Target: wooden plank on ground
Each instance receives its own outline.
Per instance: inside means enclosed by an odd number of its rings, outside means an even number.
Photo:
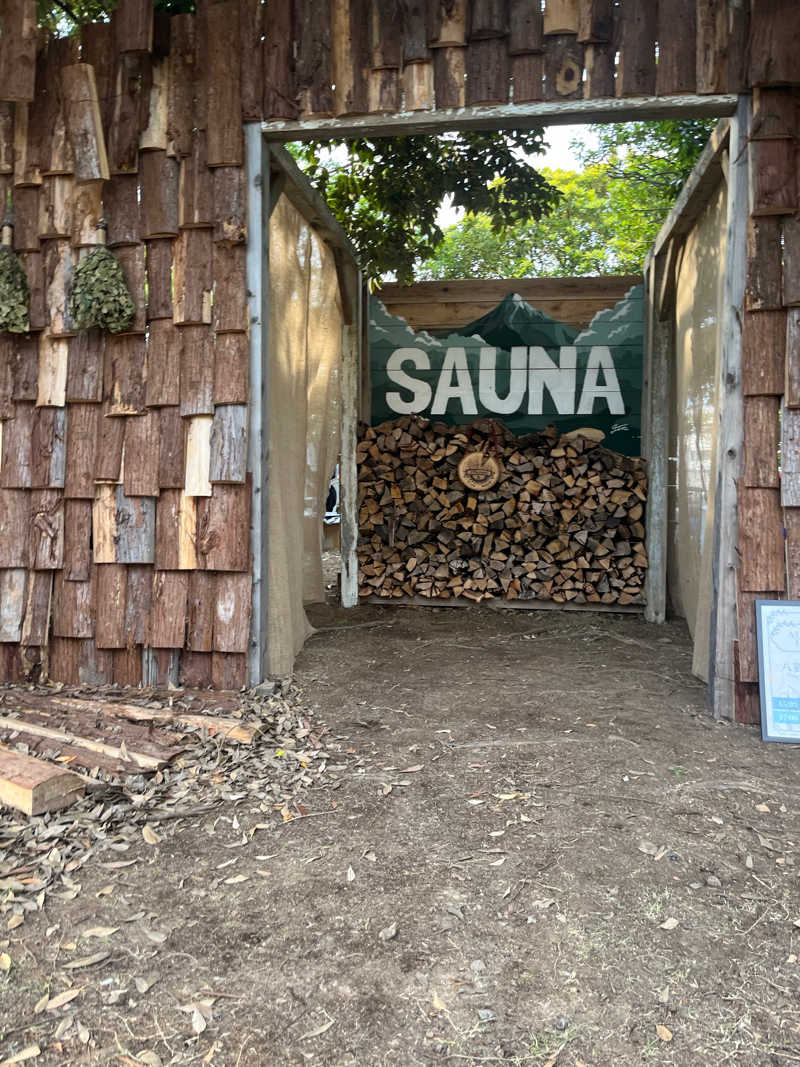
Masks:
[[[0,745],[0,802],[32,816],[67,807],[80,797],[84,790],[84,783],[79,776],[53,764],[12,750],[4,745]]]
[[[50,700],[53,705],[74,710],[85,710],[94,715],[100,715],[112,718],[121,718],[132,722],[177,725],[205,729],[213,736],[221,735],[226,739],[250,744],[262,728],[261,724],[241,721],[232,717],[201,713],[190,713],[175,709],[152,708],[110,700],[86,700],[78,698],[57,697]]]
[[[19,717],[4,716],[0,718],[0,730],[10,733],[15,731],[82,748],[116,759],[125,759],[125,753],[118,747],[91,738],[80,736],[71,732],[41,725]],[[167,764],[168,759],[155,757],[145,753],[127,750],[127,758],[143,770],[154,771]]]

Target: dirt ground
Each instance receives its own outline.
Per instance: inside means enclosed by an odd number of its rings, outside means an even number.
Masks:
[[[115,868],[93,858],[80,872],[80,893],[71,901],[49,903],[0,939],[11,969],[0,973],[0,1060],[38,1046],[37,1064],[209,1064],[241,1067],[315,1064],[336,1067],[489,1064],[603,1067],[643,1063],[758,1066],[800,1063],[800,821],[800,754],[795,746],[765,745],[754,728],[712,723],[705,714],[706,688],[691,676],[689,635],[679,621],[654,629],[633,616],[362,607],[350,613],[325,606],[313,614],[318,631],[299,658],[297,676],[313,718],[328,723],[329,769],[302,799],[303,818],[266,814],[246,791],[211,812],[170,824],[156,845],[139,839]],[[94,954],[104,957],[93,965],[67,966]],[[73,995],[61,1008],[51,1002],[67,990]]]

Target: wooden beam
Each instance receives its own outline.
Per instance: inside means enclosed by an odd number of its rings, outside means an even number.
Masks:
[[[743,408],[741,386],[741,358],[742,354],[741,311],[744,305],[748,206],[748,143],[750,116],[750,98],[742,97],[730,129],[730,160],[728,189],[726,255],[721,322],[722,345],[717,386],[717,421],[718,427],[715,507],[713,533],[711,615],[709,642],[709,708],[716,718],[734,719],[735,713],[735,686],[734,643],[738,634],[736,571],[739,560],[738,548],[737,481],[741,477],[743,458]]]
[[[664,273],[671,267],[666,252],[652,260],[647,273],[647,347],[645,357],[644,405],[647,430],[648,495],[646,515],[646,541],[648,564],[645,586],[645,620],[654,623],[664,623],[666,615],[666,588],[667,574],[669,418],[670,408],[670,366],[674,356],[674,321],[672,316],[665,320],[659,316],[658,299]]]
[[[84,784],[80,776],[45,761],[12,750],[4,745],[0,745],[0,803],[14,808],[29,816],[33,816],[68,806],[84,792]]]
[[[565,125],[577,123],[605,123],[680,118],[717,118],[734,114],[738,97],[733,94],[697,95],[685,94],[660,97],[650,97],[557,101],[431,110],[427,115],[417,112],[343,117],[332,119],[320,118],[292,121],[268,121],[261,124],[264,134],[270,142],[321,140],[363,136],[374,137],[437,133],[462,130],[522,129],[539,125]]]
[[[358,529],[358,481],[356,455],[358,411],[358,388],[360,373],[360,325],[356,322],[342,327],[341,406],[342,418],[340,463],[341,563],[341,601],[344,608],[356,607],[358,600],[358,564],[357,551]]]

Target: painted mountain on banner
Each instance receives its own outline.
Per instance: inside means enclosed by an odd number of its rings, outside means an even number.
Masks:
[[[412,330],[403,319],[392,316],[374,296],[371,303],[371,331],[372,421],[375,425],[401,414],[414,413],[453,424],[466,424],[479,417],[498,418],[517,434],[539,430],[554,422],[561,433],[587,426],[601,430],[614,450],[637,456],[640,450],[641,383],[643,360],[643,286],[635,286],[612,308],[600,311],[581,333],[528,305],[518,294],[510,294],[488,314],[443,338]]]

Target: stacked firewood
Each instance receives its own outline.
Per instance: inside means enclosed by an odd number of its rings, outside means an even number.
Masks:
[[[620,455],[579,434],[559,436],[553,427],[519,439],[498,424],[480,421],[467,428],[429,422],[416,416],[404,416],[376,427],[362,426],[359,447],[359,538],[360,596],[398,598],[418,596],[441,599],[463,597],[474,601],[495,598],[625,606],[641,604],[647,563],[644,520],[646,485],[644,461]],[[492,488],[482,491],[467,489],[459,479],[458,466],[465,454],[481,449],[500,463],[500,477]]]

